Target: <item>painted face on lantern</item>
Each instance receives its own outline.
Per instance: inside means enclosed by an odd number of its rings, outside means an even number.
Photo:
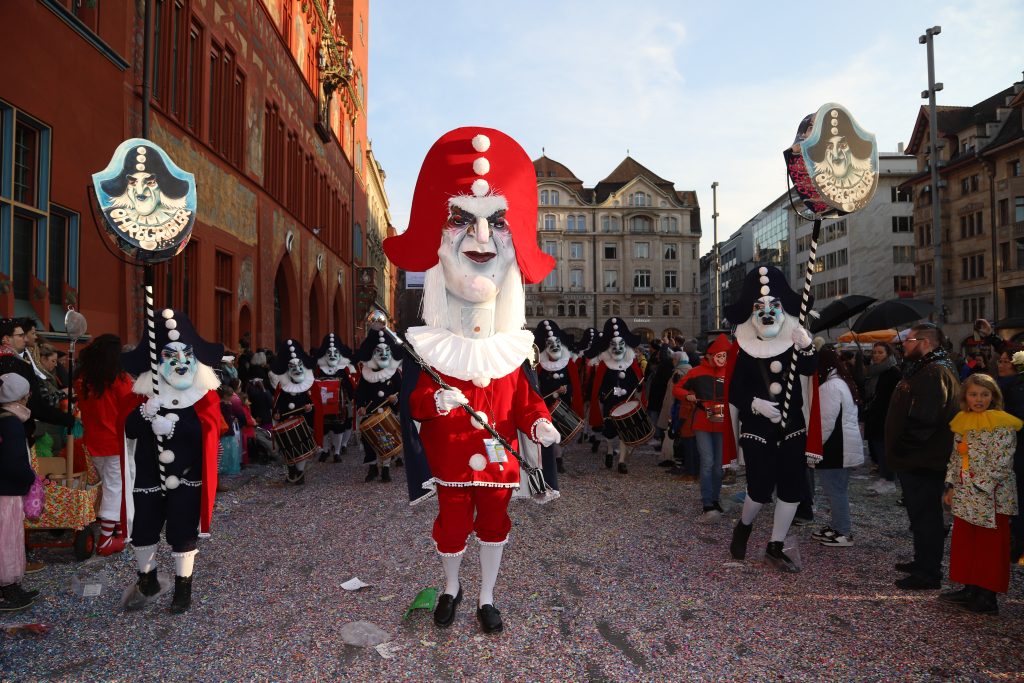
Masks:
[[[501,283],[515,260],[515,251],[508,223],[505,218],[507,204],[502,196],[473,197],[459,196],[450,201],[449,214],[438,253],[445,277],[448,292],[470,303],[489,303],[496,299]]]
[[[127,186],[125,196],[133,209],[143,216],[148,216],[154,212],[161,203],[161,192],[156,177],[150,173],[138,172],[126,176]]]
[[[548,337],[545,344],[545,349],[546,353],[551,360],[559,360],[562,356],[564,347],[562,345],[561,340],[557,337]]]
[[[325,355],[328,366],[333,368],[338,366],[341,362],[342,356],[341,351],[337,348],[331,345],[328,349]]]
[[[306,369],[301,359],[297,358],[292,358],[288,363],[287,374],[293,383],[301,383],[305,377]]]
[[[769,296],[761,296],[754,304],[751,319],[758,336],[764,339],[772,339],[778,335],[785,320],[786,315],[780,300]]]
[[[616,360],[622,360],[626,353],[626,344],[623,338],[619,337],[613,337],[609,346],[609,352],[612,358]]]
[[[171,342],[165,346],[161,353],[159,372],[165,383],[176,390],[184,390],[189,388],[193,385],[199,365],[192,346],[181,342]]]
[[[376,366],[375,369],[384,369],[391,366],[393,358],[390,348],[385,344],[380,344],[375,347],[371,361]]]
[[[850,172],[850,149],[845,137],[836,135],[831,137],[826,148],[826,153],[825,162],[832,174],[838,178],[843,178]]]

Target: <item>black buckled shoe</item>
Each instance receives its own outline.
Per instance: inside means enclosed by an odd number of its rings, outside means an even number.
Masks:
[[[379,470],[377,464],[369,465],[368,471],[364,479],[364,482],[369,482],[374,480],[378,478],[379,474]]]
[[[613,466],[615,457],[617,454],[616,452],[609,448],[605,456],[605,467],[610,470]]]
[[[993,591],[978,587],[977,586],[975,592],[970,601],[959,604],[964,610],[978,614],[989,614],[994,615],[998,614],[998,607],[997,594]]]
[[[503,623],[499,611],[491,604],[486,604],[477,609],[477,617],[482,629],[484,633],[494,633],[503,631]]]
[[[626,463],[624,462],[619,462],[618,465],[618,472],[621,474],[628,474],[628,467]]]
[[[322,450],[317,461],[324,464],[328,459],[331,453],[328,450]]]
[[[944,591],[938,596],[938,600],[946,603],[955,604],[964,604],[973,600],[976,593],[976,587],[969,585],[964,585],[960,590],[952,591]]]
[[[380,481],[383,483],[387,483],[391,481],[390,467],[386,466],[382,468],[381,473]]]
[[[752,530],[752,524],[748,525],[739,520],[734,529],[732,539],[730,545],[730,554],[736,560],[740,561],[744,560],[747,548],[747,544]]]
[[[170,608],[171,614],[180,614],[189,610],[191,603],[192,576],[186,577],[175,576],[175,585],[174,594]]]
[[[464,594],[460,585],[458,594],[454,597],[446,593],[442,594],[435,608],[433,618],[434,622],[438,627],[445,628],[449,627],[454,622],[457,606],[462,600]]]
[[[796,573],[801,570],[785,553],[783,549],[783,542],[777,541],[773,541],[768,543],[765,557],[768,562],[780,571],[791,573]]]

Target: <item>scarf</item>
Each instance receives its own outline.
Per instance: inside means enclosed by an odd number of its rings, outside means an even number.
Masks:
[[[871,400],[874,396],[877,385],[878,377],[884,372],[890,368],[896,367],[895,357],[887,356],[885,360],[879,363],[869,365],[866,370],[868,375],[865,381],[865,394],[867,400]]]
[[[26,406],[20,403],[15,403],[13,402],[0,405],[1,408],[13,415],[23,423],[29,419],[31,415],[30,409]]]
[[[941,364],[956,376],[958,375],[945,349],[940,347],[933,350],[921,358],[916,360],[905,360],[902,369],[902,379],[909,379],[922,369],[933,362]]]

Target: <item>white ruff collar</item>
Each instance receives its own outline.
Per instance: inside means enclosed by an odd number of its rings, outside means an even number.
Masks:
[[[571,359],[569,355],[567,355],[557,360],[553,361],[549,360],[540,360],[539,365],[545,370],[551,372],[560,371],[566,367]]]
[[[275,388],[279,387],[283,392],[291,394],[300,394],[309,390],[312,386],[314,379],[312,372],[307,371],[303,379],[300,383],[295,383],[289,378],[287,374],[279,375],[272,372],[268,373],[271,381],[271,385]]]
[[[787,315],[779,334],[772,339],[762,339],[757,336],[757,331],[750,319],[738,325],[735,334],[737,342],[742,350],[752,357],[759,358],[769,358],[774,357],[791,349],[793,345],[792,334],[798,323],[797,317]]]
[[[361,371],[363,379],[371,383],[380,383],[387,382],[394,375],[399,366],[394,365],[384,369],[375,370],[364,364]]]
[[[430,365],[443,374],[467,381],[486,381],[506,376],[521,366],[524,361],[532,357],[534,337],[532,333],[526,330],[498,333],[484,339],[470,339],[458,336],[447,329],[427,326],[408,328],[406,335],[411,345]]]
[[[618,371],[623,371],[632,366],[636,354],[632,348],[627,347],[624,356],[621,360],[617,361],[611,357],[610,352],[607,350],[601,353],[598,358],[602,362],[610,369]]]
[[[332,367],[322,358],[317,361],[318,366],[324,374],[332,376],[336,375],[345,370],[351,373],[355,374],[355,368],[351,365],[351,361],[347,358],[343,358],[339,361],[339,365]]]

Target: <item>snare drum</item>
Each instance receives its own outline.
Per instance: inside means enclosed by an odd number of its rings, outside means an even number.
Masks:
[[[305,419],[301,417],[296,417],[280,422],[271,429],[274,445],[287,465],[292,465],[310,458],[318,448],[314,440],[312,431]]]
[[[608,419],[615,427],[618,435],[624,444],[633,446],[647,442],[656,433],[646,411],[639,400],[631,400],[615,406],[611,411]]]
[[[551,418],[553,424],[561,436],[561,445],[566,446],[570,444],[578,437],[582,430],[584,425],[582,421],[571,409],[566,402],[560,400],[556,400],[550,409]]]
[[[360,434],[372,448],[381,461],[388,461],[402,452],[401,425],[389,408],[385,407],[379,411],[365,417],[360,421],[359,428]]]

